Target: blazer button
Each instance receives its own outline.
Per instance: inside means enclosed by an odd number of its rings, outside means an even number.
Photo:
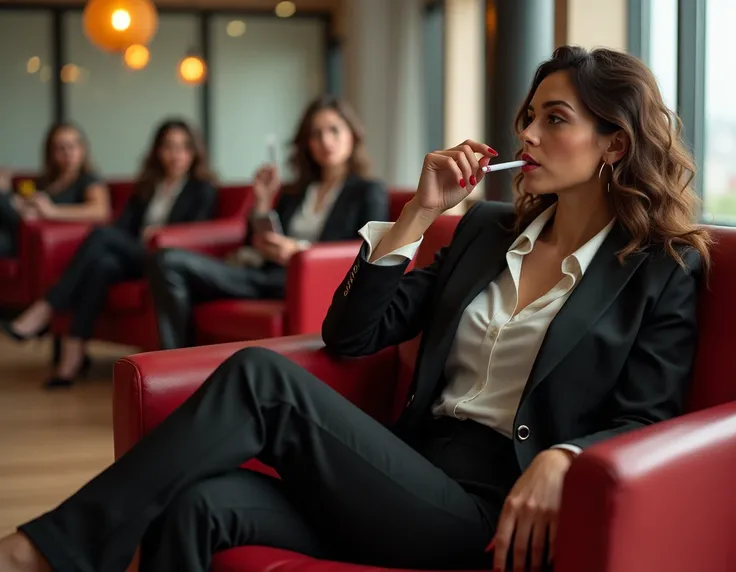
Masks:
[[[530,435],[530,429],[525,425],[520,425],[517,429],[516,434],[517,432],[517,437],[520,441],[524,441],[528,439]]]
[[[412,394],[409,398],[405,405],[405,408],[409,408],[413,403],[415,398],[415,394]]]

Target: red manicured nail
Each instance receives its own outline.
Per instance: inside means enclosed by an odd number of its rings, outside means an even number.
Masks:
[[[462,188],[464,188],[466,187],[466,183],[464,179],[465,178],[461,179],[460,179],[459,183]]]
[[[478,183],[477,182],[475,176],[470,175],[472,176],[469,179],[471,185],[474,186]]]
[[[490,153],[495,156],[498,156],[498,152],[493,149],[494,148],[488,147],[487,149],[489,153]]]
[[[491,551],[494,549],[495,545],[495,538],[493,538],[485,549],[485,551],[486,553]]]

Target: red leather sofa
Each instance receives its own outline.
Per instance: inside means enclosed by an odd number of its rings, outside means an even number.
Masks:
[[[245,186],[219,187],[218,196],[218,214],[214,220],[171,226],[160,230],[150,237],[148,248],[176,247],[194,250],[221,257],[243,242],[245,234],[245,215],[253,198],[250,187]],[[99,318],[95,331],[96,339],[140,347],[145,350],[154,350],[160,348],[153,304],[145,279],[121,282],[111,288],[103,315]],[[77,248],[90,229],[86,227],[55,230],[53,242],[44,251],[44,260],[48,260],[51,270],[42,282],[42,291],[46,290],[56,281],[68,264]],[[67,331],[71,317],[67,312],[54,316],[51,327],[52,333],[62,335]],[[110,184],[113,196],[127,198],[134,188],[131,183]]]
[[[688,413],[677,419],[651,426],[589,448],[574,462],[566,479],[556,551],[557,572],[732,572],[736,567],[733,533],[736,529],[736,495],[732,494],[736,470],[736,370],[731,359],[736,342],[736,314],[732,286],[736,281],[736,229],[712,228],[718,242],[714,250],[714,264],[709,285],[702,293],[700,336]],[[382,422],[396,417],[404,402],[414,362],[417,340],[359,359],[333,359],[322,351],[320,337],[307,335],[247,343],[232,343],[182,350],[134,355],[119,361],[114,368],[114,430],[115,452],[118,457],[182,403],[225,358],[246,345],[266,346],[289,356]],[[320,561],[293,552],[263,547],[241,547],[216,554],[212,570],[218,572],[369,572],[383,569]],[[439,245],[446,243],[458,217],[445,217],[427,233],[420,255],[425,264]],[[250,463],[249,467],[270,472],[260,464]]]
[[[203,303],[194,308],[194,317],[197,343],[201,345],[268,338],[318,332],[334,291],[341,281],[355,257],[361,241],[347,241],[338,243],[321,244],[295,255],[290,262],[287,273],[286,295],[284,300],[254,300],[226,299]],[[405,203],[413,196],[413,191],[394,189],[390,191],[390,220],[396,221]]]

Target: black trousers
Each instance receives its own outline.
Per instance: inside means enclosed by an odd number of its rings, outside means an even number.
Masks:
[[[194,326],[192,318],[193,305],[213,300],[227,298],[255,299],[260,298],[283,299],[286,274],[285,268],[273,265],[261,268],[235,267],[210,256],[178,249],[162,249],[151,256],[146,270],[154,300],[162,349],[173,349],[194,345]]]
[[[20,228],[21,219],[20,215],[13,206],[11,200],[13,195],[9,192],[5,193],[0,193],[0,258],[7,257],[11,257],[17,255],[17,245]]]
[[[142,277],[146,250],[138,239],[112,226],[97,227],[86,238],[75,254],[69,266],[65,271],[60,280],[47,294],[46,299],[53,308],[58,311],[73,310],[74,314],[68,335],[86,340],[92,337],[96,320],[104,306],[110,286],[117,282]]]
[[[434,569],[491,567],[492,558],[483,551],[493,536],[499,510],[519,471],[511,441],[497,433],[471,421],[428,421],[428,431],[414,449],[301,367],[264,348],[246,348],[225,361],[188,400],[125,455],[54,510],[20,527],[58,572],[123,571],[142,541],[142,571],[206,572],[213,552],[240,545],[264,545],[295,550],[312,556],[375,565]],[[241,463],[255,457],[277,469],[281,481],[238,469]]]

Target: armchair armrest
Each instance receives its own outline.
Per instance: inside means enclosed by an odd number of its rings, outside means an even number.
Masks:
[[[45,222],[26,223],[30,246],[35,272],[34,287],[38,290],[35,295],[40,296],[58,281],[82,242],[94,225],[89,223],[55,222]]]
[[[148,247],[152,249],[167,248],[179,248],[217,256],[222,256],[236,249],[242,245],[245,237],[246,227],[244,219],[240,218],[229,218],[217,220],[197,222],[167,226],[154,232],[148,242]]]
[[[384,422],[390,420],[399,361],[397,349],[393,347],[373,355],[357,359],[343,359],[332,357],[323,350],[321,338],[315,335],[304,335],[249,342],[241,342],[138,354],[119,360],[114,367],[113,417],[115,452],[119,457],[189,397],[222,362],[242,348],[253,346],[269,348],[282,354],[304,367],[378,420]]]
[[[287,272],[286,291],[286,301],[287,331],[293,334],[312,333],[319,332],[335,291],[347,273],[359,251],[362,241],[347,241],[318,244],[294,255],[290,261]]]
[[[571,466],[565,481],[558,537],[556,569],[567,572],[618,572],[647,571],[688,572],[695,570],[722,572],[735,569],[736,553],[733,537],[736,526],[736,496],[733,492],[733,483],[736,476],[736,401],[724,405],[689,414],[614,438],[587,449]]]

